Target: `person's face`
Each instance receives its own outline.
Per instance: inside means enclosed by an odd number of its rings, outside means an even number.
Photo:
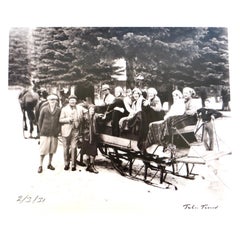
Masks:
[[[114,93],[116,97],[122,96],[121,95],[121,90],[119,89],[115,89],[115,93]]]
[[[190,91],[183,91],[183,96],[185,100],[186,101],[190,99],[191,99],[191,95]]]
[[[103,94],[105,95],[109,93],[109,89],[105,89],[104,91],[103,89]]]
[[[140,96],[138,96],[140,95],[136,92],[133,93],[133,98],[136,100],[138,100]]]
[[[72,98],[70,99],[69,100],[69,105],[72,106],[76,106],[77,100],[73,98]]]
[[[129,89],[126,93],[127,96],[131,97],[132,95],[132,93]]]
[[[48,100],[48,101],[51,107],[53,107],[57,104],[57,100],[53,99],[52,99]]]
[[[149,99],[155,98],[153,97],[155,96],[154,93],[152,91],[148,91],[147,94]]]
[[[180,96],[176,95],[178,94],[173,94],[173,101],[174,103],[180,100]]]

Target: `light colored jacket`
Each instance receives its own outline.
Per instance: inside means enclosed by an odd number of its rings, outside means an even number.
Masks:
[[[77,115],[73,116],[73,112],[72,108],[68,105],[62,108],[60,116],[59,121],[62,125],[61,126],[61,133],[63,137],[68,137],[70,134],[73,128],[78,129],[82,121],[83,117],[83,107],[78,105],[76,107],[76,114]],[[69,121],[73,118],[74,118],[74,120],[73,122]]]
[[[171,116],[183,115],[185,112],[185,107],[184,100],[182,99],[177,100],[179,101],[174,102],[171,106],[170,110],[168,111],[164,117],[164,120]]]
[[[193,116],[193,115],[197,113],[198,105],[197,107],[196,101],[193,100],[195,99],[190,99],[186,102],[185,103],[185,114]]]

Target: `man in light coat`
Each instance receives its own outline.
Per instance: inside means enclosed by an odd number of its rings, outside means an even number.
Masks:
[[[77,97],[74,95],[70,95],[68,99],[69,99],[69,104],[62,108],[60,116],[59,121],[61,124],[61,132],[63,144],[64,154],[64,166],[65,164],[64,170],[69,170],[70,164],[70,156],[71,158],[72,167],[71,165],[72,172],[76,170],[76,155],[77,143],[79,135],[79,129],[82,121],[83,115],[83,107],[76,105],[77,103]]]

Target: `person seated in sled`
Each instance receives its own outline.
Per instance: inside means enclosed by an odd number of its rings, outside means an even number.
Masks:
[[[198,107],[194,101],[193,97],[196,95],[195,90],[189,87],[185,87],[183,90],[183,95],[185,107],[185,111],[182,115],[170,116],[165,120],[163,121],[154,122],[150,124],[148,133],[145,141],[143,145],[141,150],[145,150],[145,149],[153,144],[157,144],[161,145],[165,147],[170,143],[170,137],[172,133],[173,128],[175,127],[179,129],[189,125],[195,125],[197,122],[197,115],[196,117],[197,109]]]
[[[143,102],[145,99],[143,98],[141,90],[138,88],[134,88],[132,91],[133,103],[132,101],[131,109],[128,110],[130,111],[128,115],[128,116],[121,118],[119,122],[119,126],[121,130],[127,130],[135,126],[138,118],[139,112],[140,114],[142,110],[142,106]]]
[[[149,124],[152,122],[156,121],[163,120],[165,113],[162,109],[162,104],[160,99],[157,95],[157,91],[156,89],[151,87],[146,90],[147,95],[146,96],[146,100],[143,102],[141,120],[140,125],[140,129],[141,129],[139,133],[138,144],[141,145],[144,141],[146,138],[149,128]]]
[[[205,148],[207,151],[211,151],[214,150],[214,127],[213,123],[214,119],[221,117],[222,117],[222,113],[214,109],[209,108],[210,99],[206,99],[205,102],[205,107],[201,108],[197,110],[198,117],[201,118],[202,122],[204,122],[203,129],[203,141]]]
[[[168,112],[165,114],[164,119],[165,121],[168,118],[172,116],[183,115],[185,111],[185,107],[183,95],[181,91],[177,89],[172,92],[173,103],[170,108]]]
[[[181,91],[176,89],[172,93],[173,103],[170,108],[170,109],[164,116],[162,120],[158,121],[153,121],[149,124],[148,129],[151,128],[153,124],[159,124],[161,123],[168,118],[172,116],[183,115],[185,111],[185,107],[183,95]]]
[[[132,108],[133,99],[132,95],[132,91],[130,88],[126,90],[126,93],[123,99],[125,110],[126,108],[127,114],[128,115],[133,111]]]
[[[96,112],[99,114],[103,114],[99,116],[101,116],[102,117],[98,119],[97,123],[97,127],[98,131],[100,131],[104,129],[107,122],[111,120],[111,116],[106,114],[107,112],[108,106],[114,102],[115,98],[115,97],[110,91],[110,86],[107,84],[103,84],[101,90],[101,91],[103,95],[103,99],[102,104],[99,105],[94,108],[96,108],[95,111]]]
[[[102,87],[101,92],[102,90],[103,96],[103,101],[105,106],[107,106],[113,103],[115,99],[115,97],[110,91],[110,86],[107,84],[103,84]]]
[[[124,99],[122,87],[118,86],[114,89],[114,94],[115,98],[113,102],[109,105],[108,106],[107,110],[104,117],[102,117],[102,119],[106,119],[106,121],[111,120],[112,130],[112,135],[114,136],[118,136],[120,135],[119,124],[119,120],[125,116],[127,116],[128,115],[125,106],[123,99]]]
[[[148,88],[147,91],[147,95],[146,99],[143,104],[143,108],[150,116],[150,121],[154,121],[158,120],[160,112],[161,112],[162,108],[162,104],[160,99],[157,95],[157,90],[154,88]]]
[[[108,106],[114,102],[115,98],[115,96],[111,93],[110,88],[111,87],[107,84],[103,84],[101,90],[101,98],[97,100],[98,104],[96,105],[96,109],[95,109],[98,113],[102,113],[102,114],[106,113]]]

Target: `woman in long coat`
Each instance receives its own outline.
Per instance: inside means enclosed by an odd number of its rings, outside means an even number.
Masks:
[[[58,135],[60,131],[59,116],[60,118],[60,109],[58,106],[58,98],[56,95],[52,94],[47,97],[48,103],[48,104],[41,109],[40,114],[38,121],[39,130],[40,134],[40,165],[38,169],[38,173],[41,173],[43,170],[43,162],[45,155],[49,154],[49,163],[47,168],[51,170],[55,170],[56,169],[52,166],[52,162],[53,154],[56,152],[58,144]]]
[[[98,173],[97,169],[95,167],[95,159],[97,155],[97,141],[98,136],[96,130],[96,119],[98,115],[95,111],[95,107],[92,103],[85,112],[83,116],[82,128],[80,131],[80,135],[82,142],[81,153],[82,155],[86,154],[88,157],[88,161],[86,171],[88,171],[94,173]]]

